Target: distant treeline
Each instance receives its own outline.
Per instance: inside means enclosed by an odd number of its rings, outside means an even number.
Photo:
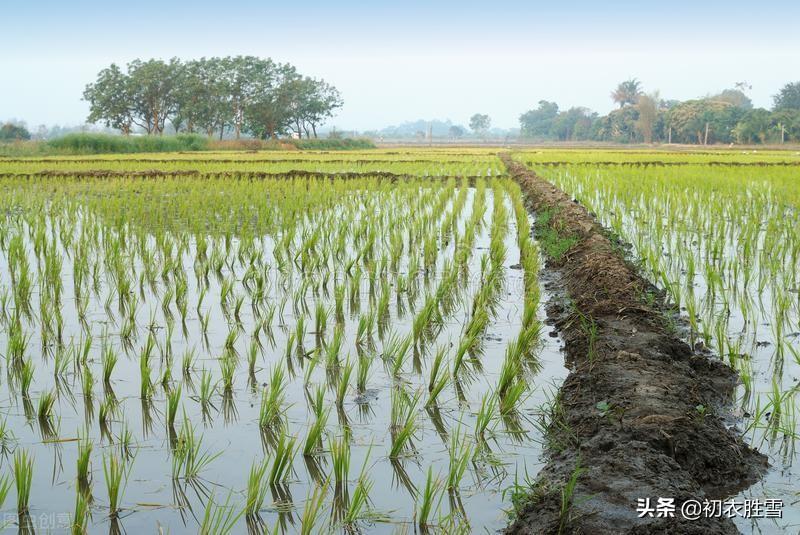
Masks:
[[[95,82],[87,85],[83,98],[90,103],[89,123],[100,122],[127,135],[137,128],[148,134],[162,134],[168,123],[176,133],[198,133],[221,138],[227,133],[238,139],[242,133],[261,139],[275,138],[279,135],[292,134],[296,137],[317,137],[317,128],[343,104],[337,89],[324,81],[301,75],[293,65],[276,63],[270,59],[250,56],[237,56],[183,61],[176,58],[166,61],[155,59],[144,61],[137,59],[127,64],[125,71],[114,63],[99,73]]]
[[[581,106],[561,111],[555,102],[539,101],[537,108],[523,113],[519,119],[522,138],[537,140],[575,141],[605,141],[626,143],[657,142],[698,144],[723,143],[748,144],[794,142],[800,141],[800,82],[785,85],[775,97],[772,109],[754,108],[744,91],[750,88],[744,83],[715,95],[687,101],[663,100],[657,93],[645,94],[638,80],[632,79],[621,83],[610,95],[619,107],[603,117]]]

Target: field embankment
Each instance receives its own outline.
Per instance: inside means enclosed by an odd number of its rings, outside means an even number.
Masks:
[[[129,154],[138,153],[220,151],[274,151],[297,150],[337,151],[370,149],[376,147],[370,140],[346,138],[338,139],[297,139],[263,140],[258,139],[216,140],[197,134],[182,134],[171,136],[132,136],[86,133],[76,133],[45,141],[26,141],[0,145],[0,157],[30,157],[56,155]]]
[[[564,193],[505,155],[503,159],[511,175],[519,182],[537,219],[537,235],[555,277],[547,312],[565,342],[565,358],[571,370],[551,408],[547,441],[548,459],[531,492],[530,498],[520,509],[508,533],[737,533],[735,525],[728,519],[700,519],[689,523],[680,516],[683,501],[724,498],[754,483],[766,469],[766,458],[745,444],[735,431],[726,427],[723,415],[737,381],[735,373],[721,362],[695,352],[667,327],[667,311],[660,293],[630,266],[591,215]],[[674,518],[638,518],[637,500],[649,498],[655,504],[658,498],[674,498],[677,510]]]

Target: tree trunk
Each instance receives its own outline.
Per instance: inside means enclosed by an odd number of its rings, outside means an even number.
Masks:
[[[705,133],[704,138],[703,145],[707,145],[708,141],[709,127],[709,122],[706,122],[705,127]]]
[[[317,139],[317,134],[316,130],[315,125],[316,124],[312,123],[311,124],[313,135],[314,138]]]

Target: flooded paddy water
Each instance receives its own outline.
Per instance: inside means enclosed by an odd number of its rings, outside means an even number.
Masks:
[[[50,533],[84,525],[89,532],[169,533],[358,531],[389,533],[435,530],[474,532],[493,531],[507,525],[508,488],[517,480],[536,473],[542,451],[541,414],[565,374],[557,340],[541,322],[535,243],[527,243],[521,255],[514,183],[490,176],[473,184],[453,178],[423,178],[398,184],[368,176],[351,180],[284,179],[272,181],[79,177],[74,178],[4,178],[0,246],[0,345],[3,361],[0,473],[10,488],[1,509],[5,526]],[[28,511],[20,512],[18,481],[30,477]],[[487,165],[468,174],[496,172]],[[507,356],[513,345],[522,357]]]

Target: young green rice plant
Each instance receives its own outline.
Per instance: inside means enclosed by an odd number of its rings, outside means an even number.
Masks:
[[[167,409],[166,413],[167,421],[167,427],[174,430],[175,419],[180,404],[181,392],[181,385],[179,385],[167,393]]]
[[[144,400],[148,400],[152,398],[153,392],[153,386],[151,377],[152,371],[149,352],[145,351],[140,356],[140,398]]]
[[[487,432],[491,432],[495,416],[495,409],[497,405],[497,394],[494,392],[486,392],[482,398],[480,407],[476,416],[475,433],[476,440],[480,443],[484,443]]]
[[[102,374],[104,385],[109,386],[111,385],[111,380],[114,368],[119,360],[111,345],[107,345],[104,349],[101,354]]]
[[[238,340],[241,331],[236,327],[232,327],[229,331],[226,337],[224,345],[225,352],[236,355],[237,353],[235,345]]]
[[[348,356],[344,365],[343,366],[336,389],[336,403],[337,407],[342,408],[346,396],[353,370],[353,365],[350,360],[349,356]]]
[[[231,394],[233,391],[233,382],[236,366],[236,361],[234,356],[230,353],[225,353],[219,360],[220,369],[222,380],[223,393],[227,395]]]
[[[189,421],[187,416],[184,414],[184,420],[179,433],[176,446],[173,450],[172,463],[172,475],[174,479],[182,477],[188,480],[192,480],[198,477],[200,473],[208,467],[223,452],[211,453],[202,447],[203,435],[195,435],[195,429]]]
[[[325,359],[327,369],[332,370],[338,368],[340,364],[340,356],[344,338],[344,329],[338,324],[333,331],[333,336],[326,346],[326,355]]]
[[[18,449],[14,457],[13,470],[17,496],[17,510],[20,515],[28,511],[30,494],[32,484],[33,466],[34,460],[25,449]]]
[[[106,398],[100,403],[98,411],[98,421],[100,429],[103,435],[107,435],[110,427],[111,420],[115,413],[117,404],[114,398],[110,396],[106,396]]]
[[[82,392],[85,402],[90,403],[93,397],[94,379],[90,366],[84,366],[81,376],[81,382]]]
[[[195,352],[194,348],[190,349],[187,348],[183,354],[182,360],[182,364],[181,364],[184,377],[188,377],[190,375],[190,371],[192,370],[195,359]]]
[[[408,454],[409,450],[413,450],[412,440],[418,431],[417,414],[417,408],[420,398],[419,394],[411,396],[402,391],[392,395],[392,416],[391,433],[392,441],[389,456],[389,458],[395,460],[403,456]]]
[[[262,429],[278,427],[282,423],[285,410],[284,406],[285,396],[287,385],[285,372],[282,366],[276,364],[271,371],[269,384],[263,392],[259,415],[259,424]]]
[[[91,517],[91,511],[89,501],[85,493],[77,492],[75,505],[71,521],[71,531],[72,535],[86,535],[89,531],[89,524]]]
[[[322,301],[318,302],[316,307],[315,322],[315,334],[318,336],[323,336],[327,328],[329,312],[328,309]]]
[[[396,377],[401,374],[408,355],[413,343],[413,337],[410,335],[404,337],[395,333],[389,335],[383,346],[382,357],[385,361],[391,365],[393,374]]]
[[[307,457],[315,455],[322,449],[323,445],[322,439],[324,434],[330,412],[330,409],[324,409],[320,408],[318,412],[315,408],[316,417],[314,421],[309,427],[303,449],[303,455]],[[320,388],[320,391],[324,393]]]
[[[337,284],[334,288],[334,301],[335,319],[337,323],[343,323],[345,319],[344,308],[345,286]]]
[[[450,438],[449,457],[447,484],[447,490],[451,492],[457,492],[472,456],[472,447],[467,441],[467,433],[461,433],[461,422]]]
[[[371,446],[369,447],[354,490],[350,496],[350,500],[344,515],[343,524],[351,527],[355,526],[358,521],[367,517],[369,506],[369,495],[371,492],[374,484],[367,474],[366,470],[370,455],[371,450]]]
[[[248,373],[252,378],[255,374],[255,369],[257,358],[259,354],[259,344],[255,342],[259,339],[256,336],[251,342],[248,353]]]
[[[323,485],[314,485],[313,490],[309,490],[309,494],[305,502],[305,506],[300,518],[300,535],[312,535],[319,532],[317,528],[317,524],[324,509],[327,492],[327,484]]]
[[[28,360],[23,362],[23,363],[19,370],[20,392],[24,398],[29,398],[29,389],[34,377],[34,364],[29,360]]]
[[[204,408],[211,406],[211,399],[216,388],[212,382],[212,375],[205,368],[201,371],[200,382],[200,386],[198,392],[199,401]]]
[[[442,482],[438,477],[434,478],[432,468],[433,467],[429,467],[427,474],[425,486],[420,494],[415,513],[417,525],[424,531],[428,529],[431,525],[431,515],[437,511],[441,502],[443,495]]]
[[[233,532],[238,521],[244,513],[244,510],[237,512],[231,503],[232,492],[228,494],[226,501],[222,504],[215,503],[215,494],[212,492],[207,501],[198,533],[201,535],[227,535]]]
[[[90,482],[90,459],[93,446],[87,435],[84,434],[78,441],[77,474],[78,486],[82,489],[88,489]]]
[[[347,437],[340,436],[331,439],[329,443],[329,450],[331,455],[332,465],[332,472],[334,477],[334,481],[337,488],[341,489],[346,488],[349,471],[351,454],[350,447]]]
[[[356,339],[356,345],[360,347],[366,346],[373,335],[375,320],[375,314],[371,311],[368,313],[360,316],[357,328]]]
[[[373,361],[373,357],[365,351],[358,352],[357,386],[358,392],[362,394],[366,392],[370,369]]]
[[[125,460],[112,453],[108,455],[103,455],[103,471],[107,489],[109,502],[109,515],[113,518],[117,517],[121,510],[120,505],[130,470]]]
[[[54,355],[54,376],[57,381],[65,379],[67,375],[69,367],[72,361],[69,351],[63,346],[60,343],[56,348]]]
[[[428,387],[429,397],[425,407],[432,407],[436,406],[438,397],[447,385],[449,379],[446,370],[447,366],[444,362],[446,348],[440,347],[437,351],[431,366]]]
[[[245,508],[245,514],[249,517],[254,517],[259,515],[259,511],[262,509],[268,488],[265,481],[268,466],[267,462],[258,463],[254,462],[251,467],[248,478],[247,487],[247,494]]]
[[[54,391],[49,391],[41,393],[39,400],[37,414],[40,422],[49,421],[53,416],[53,410],[56,398]]]
[[[292,466],[296,450],[296,437],[287,435],[282,433],[274,449],[274,456],[269,475],[269,483],[272,485],[277,485],[287,481],[292,471]]]

